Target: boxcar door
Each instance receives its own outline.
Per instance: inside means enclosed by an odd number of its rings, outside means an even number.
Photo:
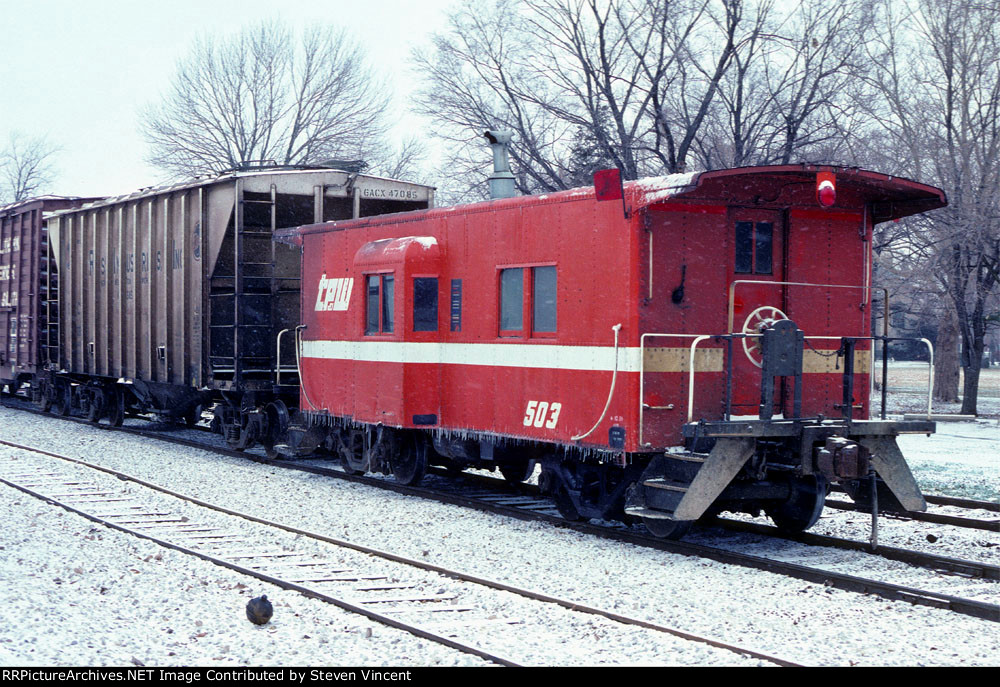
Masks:
[[[732,295],[732,332],[755,333],[768,322],[785,316],[785,287],[774,282],[784,282],[785,226],[783,211],[749,208],[731,208],[729,212],[729,285]],[[733,342],[733,384],[732,411],[734,415],[757,415],[760,403],[761,362],[759,338]],[[781,385],[776,385],[776,402]]]

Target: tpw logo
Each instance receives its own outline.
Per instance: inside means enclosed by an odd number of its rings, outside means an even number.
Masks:
[[[350,278],[341,278],[327,279],[324,272],[319,281],[318,294],[315,309],[317,311],[344,311],[348,310],[354,279]]]

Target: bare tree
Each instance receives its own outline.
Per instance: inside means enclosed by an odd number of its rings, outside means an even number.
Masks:
[[[4,149],[0,150],[0,203],[20,201],[39,194],[46,185],[50,183],[54,174],[53,159],[59,148],[49,143],[44,137],[30,137],[17,132],[12,132]]]
[[[416,64],[426,76],[417,107],[437,124],[437,135],[452,147],[451,171],[482,170],[482,149],[475,135],[487,128],[507,128],[515,133],[511,154],[517,186],[523,193],[565,189],[582,177],[578,164],[600,160],[620,168],[626,178],[684,170],[711,103],[741,41],[746,40],[741,0],[526,0],[467,1],[452,13],[448,30],[435,36],[433,51],[414,56]],[[476,182],[486,177],[479,171]]]
[[[733,57],[733,64],[719,84],[719,96],[711,105],[707,123],[696,144],[699,165],[705,168],[734,167],[752,164],[787,164],[797,160],[842,162],[843,134],[854,135],[858,130],[853,120],[857,106],[850,88],[866,66],[862,49],[871,19],[870,0],[848,0],[833,4],[800,3],[790,6],[778,5],[771,0],[761,0],[748,6],[745,34]]]
[[[572,138],[574,127],[551,116],[536,100],[552,101],[557,97],[537,75],[533,64],[537,56],[527,38],[525,18],[516,3],[500,0],[492,4],[467,2],[450,16],[448,30],[434,35],[432,50],[414,54],[414,64],[424,75],[423,86],[417,97],[416,110],[434,123],[433,134],[448,147],[447,178],[464,180],[461,187],[445,190],[453,201],[472,200],[483,196],[488,170],[484,170],[482,133],[488,129],[507,129],[516,133],[510,153],[517,187],[521,193],[548,191],[565,188],[563,180],[567,173],[563,144]],[[525,90],[537,91],[531,101],[520,97]]]
[[[330,158],[364,158],[379,151],[388,128],[385,115],[389,93],[366,63],[361,47],[342,31],[329,28],[309,28],[298,41],[290,30],[280,23],[263,23],[223,41],[211,36],[198,39],[188,57],[180,62],[170,90],[161,103],[144,110],[142,128],[150,147],[149,162],[177,176],[188,176],[237,167],[249,162],[272,161],[281,164],[310,164]]]

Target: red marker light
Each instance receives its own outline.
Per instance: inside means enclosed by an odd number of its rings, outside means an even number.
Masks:
[[[817,173],[817,187],[816,194],[818,203],[825,208],[832,207],[836,201],[836,197],[835,174],[827,172]]]

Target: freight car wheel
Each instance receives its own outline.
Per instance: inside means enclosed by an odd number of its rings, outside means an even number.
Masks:
[[[187,427],[195,427],[201,419],[203,409],[201,405],[196,405],[186,411],[183,418]]]
[[[110,426],[115,427],[121,427],[124,421],[126,412],[125,405],[124,392],[118,387],[109,392],[109,397],[107,405],[107,412]]]
[[[260,438],[260,443],[264,451],[267,458],[271,460],[276,460],[282,457],[281,451],[276,448],[276,441],[272,432],[268,431],[265,435]]]
[[[104,391],[99,388],[90,388],[87,393],[87,419],[92,423],[99,423],[105,412],[106,398]]]
[[[279,399],[265,406],[266,427],[260,441],[268,458],[274,460],[283,457],[283,453],[275,447],[282,441],[287,442],[287,434],[290,423],[290,414],[285,403]],[[198,406],[198,416],[202,412]]]
[[[47,413],[51,411],[53,400],[49,384],[43,380],[39,382],[39,392],[37,405],[42,412]]]
[[[692,521],[681,521],[669,519],[651,518],[642,518],[643,524],[650,533],[655,537],[665,539],[680,539],[688,532],[692,524]]]
[[[805,531],[817,522],[823,509],[828,489],[827,481],[823,476],[814,475],[795,479],[792,483],[792,493],[789,499],[775,506],[766,506],[764,510],[778,528],[784,531],[795,533]]]
[[[56,415],[62,416],[66,416],[70,414],[72,407],[72,389],[71,385],[66,383],[56,385],[55,394],[54,411]]]

